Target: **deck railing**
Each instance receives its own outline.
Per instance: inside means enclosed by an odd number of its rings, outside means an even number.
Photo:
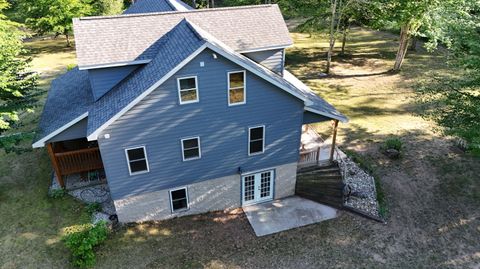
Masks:
[[[94,170],[103,168],[103,163],[101,157],[99,147],[89,148],[59,153],[55,153],[55,157],[58,164],[58,167],[62,175],[66,175]]]
[[[301,150],[300,153],[300,157],[298,165],[301,167],[303,167],[313,165],[317,165],[319,161],[320,155],[320,147],[316,147],[316,148],[308,150]]]

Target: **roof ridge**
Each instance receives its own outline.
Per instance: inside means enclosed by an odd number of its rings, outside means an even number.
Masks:
[[[242,6],[226,7],[216,8],[196,9],[184,11],[171,11],[155,12],[147,13],[125,14],[105,16],[92,16],[86,17],[74,18],[74,20],[84,21],[89,20],[117,19],[122,18],[141,17],[156,16],[174,14],[190,13],[199,12],[210,12],[230,10],[249,9],[260,8],[264,8],[268,7],[277,6],[277,4],[263,4],[259,5],[250,5]]]

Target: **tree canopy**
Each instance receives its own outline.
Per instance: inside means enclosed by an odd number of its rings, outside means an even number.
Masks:
[[[26,111],[30,111],[34,107],[38,93],[36,75],[27,71],[29,60],[24,57],[24,52],[22,40],[26,34],[18,29],[19,25],[9,20],[3,15],[2,11],[8,7],[8,3],[4,0],[0,0],[0,147],[9,148],[14,144],[18,143],[26,135],[8,135],[2,134],[7,130],[12,129],[19,120],[19,114]]]
[[[65,35],[67,38],[67,46],[70,46],[70,42],[69,37],[73,31],[72,20],[74,18],[89,15],[93,13],[93,9],[89,1],[85,0],[30,0],[20,2],[19,8],[25,18],[25,22],[31,29],[40,34],[50,33],[54,33],[58,35]]]

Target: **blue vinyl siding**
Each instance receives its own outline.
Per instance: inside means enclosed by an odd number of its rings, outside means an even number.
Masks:
[[[93,94],[95,100],[97,100],[121,81],[137,68],[138,68],[138,65],[131,65],[127,66],[107,68],[103,68],[95,69],[88,70],[91,86]]]
[[[205,180],[236,174],[240,166],[244,172],[297,162],[303,116],[303,105],[301,101],[253,74],[247,71],[246,87],[247,104],[229,108],[227,98],[227,72],[243,69],[220,56],[215,61],[210,50],[206,50],[199,55],[162,85],[106,129],[99,137],[99,143],[111,192],[114,199],[118,199],[132,195],[180,186]],[[151,172],[140,175],[129,176],[127,163],[124,152],[125,148],[145,145]],[[179,105],[177,85],[176,78],[194,75],[198,77],[199,103]],[[265,153],[248,157],[248,128],[257,125],[266,125]],[[182,162],[181,139],[199,135],[201,143],[201,159]],[[103,138],[106,133],[110,134],[110,139]],[[201,60],[205,63],[205,67],[200,67]]]
[[[303,124],[307,124],[321,122],[332,120],[333,119],[320,115],[310,112],[306,111],[304,113],[303,120]]]
[[[259,63],[269,69],[279,74],[283,74],[284,64],[284,49],[279,49],[281,50],[270,50],[247,53],[244,54],[244,55],[256,62]]]
[[[81,138],[85,138],[86,137],[87,127],[87,118],[85,118],[65,130],[59,134],[50,139],[47,143],[54,142],[70,140]]]

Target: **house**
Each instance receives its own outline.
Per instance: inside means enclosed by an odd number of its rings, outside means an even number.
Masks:
[[[137,13],[114,16],[78,18],[74,20],[74,27],[78,67],[53,81],[40,122],[38,136],[33,144],[34,148],[47,147],[59,184],[64,186],[65,175],[99,169],[104,169],[119,220],[125,222],[167,219],[172,217],[237,207],[294,195],[303,125],[323,121],[347,121],[346,117],[317,95],[284,68],[285,49],[293,44],[277,4],[240,7],[197,10],[190,9],[147,13]]]

